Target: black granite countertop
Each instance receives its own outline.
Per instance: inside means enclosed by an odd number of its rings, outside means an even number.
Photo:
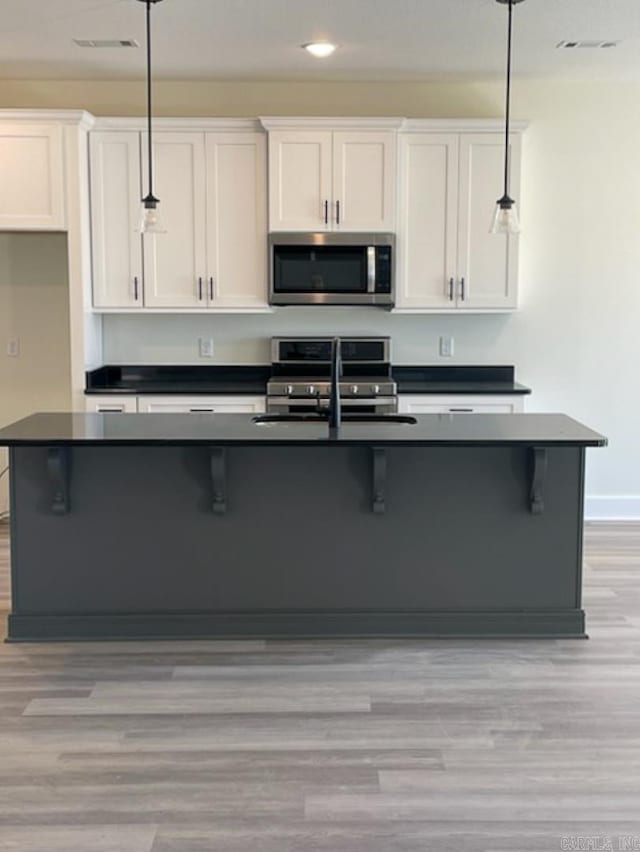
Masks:
[[[208,395],[264,395],[271,372],[271,365],[108,365],[86,373],[86,395],[126,394],[139,395],[171,395],[175,394]],[[391,369],[400,394],[433,394],[522,395],[531,393],[530,389],[514,381],[514,366],[441,365],[421,366],[400,365]]]
[[[271,374],[271,366],[253,365],[143,365],[139,366],[117,365],[108,365],[86,373],[86,395],[99,394],[170,395],[174,394],[241,395],[265,395],[267,383]]]
[[[531,394],[531,389],[516,382],[514,366],[435,365],[427,366],[393,366],[393,375],[398,385],[398,394],[436,394],[522,395]]]
[[[252,416],[244,414],[113,414],[37,413],[0,430],[0,446],[121,445],[300,445],[304,444],[327,445],[457,445],[604,446],[607,442],[603,436],[563,414],[434,414],[417,416],[415,425],[387,423],[347,423],[342,425],[337,437],[330,437],[325,422],[257,424]]]

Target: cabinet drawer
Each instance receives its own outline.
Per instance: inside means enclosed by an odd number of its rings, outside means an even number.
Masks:
[[[495,414],[516,413],[524,411],[523,398],[519,396],[508,397],[502,396],[475,396],[459,395],[446,397],[429,395],[399,395],[399,413],[423,414],[446,413],[450,414],[463,413],[491,413]]]
[[[137,406],[137,397],[133,396],[114,396],[107,395],[103,396],[89,396],[85,397],[85,407],[87,412],[94,413],[136,413],[138,409]]]
[[[177,395],[165,397],[143,396],[139,397],[138,408],[139,412],[144,413],[259,413],[266,411],[266,399],[262,396],[186,396]]]

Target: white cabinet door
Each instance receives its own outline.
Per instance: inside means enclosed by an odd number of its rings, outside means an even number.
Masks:
[[[269,135],[269,227],[271,231],[316,231],[330,229],[332,192],[332,133],[328,131],[272,131]]]
[[[401,169],[400,212],[397,277],[397,308],[455,308],[456,290],[458,177],[459,136],[455,134],[416,134],[407,136],[401,140]]]
[[[395,133],[370,131],[333,132],[333,228],[348,231],[395,231],[396,204],[397,150]]]
[[[63,128],[59,125],[31,124],[0,124],[0,230],[64,230],[66,226],[65,215],[63,143]]]
[[[503,176],[504,140],[500,134],[462,134],[460,146],[460,191],[458,245],[458,296],[460,309],[511,309],[517,307],[518,237],[489,234],[496,199],[502,195]],[[520,138],[513,135],[511,142],[511,193],[516,200],[520,200]]]
[[[108,413],[112,412],[119,413],[137,413],[137,396],[117,396],[105,395],[103,396],[89,395],[85,397],[86,411],[94,413]]]
[[[166,233],[144,236],[145,288],[145,305],[158,308],[178,308],[205,306],[207,295],[206,279],[207,269],[206,257],[205,142],[203,133],[156,132],[154,136],[154,192],[160,200],[159,210]],[[143,137],[143,195],[147,190],[147,162],[146,145]]]
[[[264,134],[237,133],[206,134],[206,174],[207,244],[207,296],[209,307],[248,309],[268,306],[267,277],[266,145]]]
[[[190,396],[175,395],[165,397],[143,396],[139,397],[138,410],[142,413],[251,413],[263,413],[266,408],[266,398],[261,396]]]
[[[520,395],[515,396],[465,395],[466,394],[444,396],[440,395],[401,395],[398,399],[398,409],[400,413],[417,414],[493,413],[498,414],[523,412],[524,408],[524,398]]]
[[[143,307],[142,237],[138,231],[141,205],[140,137],[138,132],[97,132],[90,135],[90,167],[93,285],[93,302],[96,307]]]

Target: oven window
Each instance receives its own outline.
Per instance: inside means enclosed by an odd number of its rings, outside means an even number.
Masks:
[[[366,247],[316,247],[278,246],[274,253],[274,288],[276,292],[299,293],[367,293],[367,258]]]

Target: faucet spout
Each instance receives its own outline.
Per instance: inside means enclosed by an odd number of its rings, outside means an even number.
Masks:
[[[332,347],[331,368],[331,382],[329,412],[329,416],[328,420],[330,436],[337,436],[341,421],[340,379],[342,374],[341,351],[341,343],[340,338],[336,337],[333,341]]]

